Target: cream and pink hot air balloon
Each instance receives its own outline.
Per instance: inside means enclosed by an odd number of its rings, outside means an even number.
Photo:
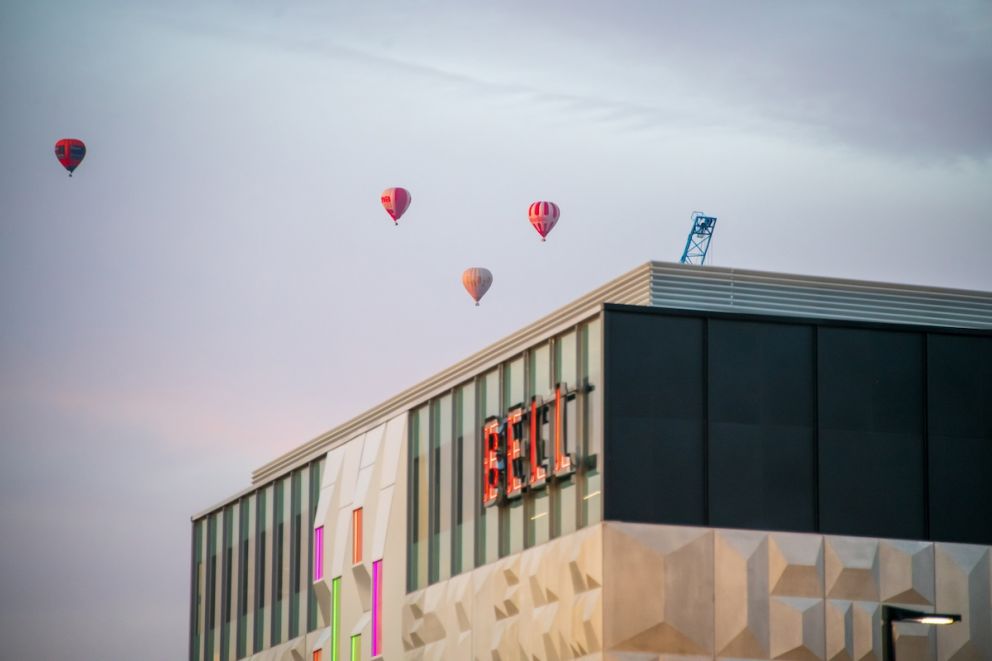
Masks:
[[[560,216],[560,212],[559,208],[555,203],[546,201],[539,201],[531,204],[529,208],[529,219],[531,224],[540,235],[542,240],[545,241],[547,235],[555,226]]]
[[[475,305],[478,306],[480,300],[485,294],[491,286],[493,278],[492,274],[488,269],[480,267],[473,267],[465,270],[462,275],[462,281],[463,285],[470,295],[475,301]]]
[[[410,205],[412,198],[409,191],[400,187],[387,188],[382,194],[381,203],[389,215],[394,220],[394,225],[398,225],[398,221]]]

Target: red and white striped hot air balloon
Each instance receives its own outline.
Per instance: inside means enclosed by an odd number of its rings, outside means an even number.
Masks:
[[[400,187],[393,187],[385,189],[381,196],[381,203],[389,215],[393,220],[395,225],[398,221],[410,205],[412,198],[410,192],[404,188]]]
[[[559,208],[555,203],[547,201],[539,201],[531,204],[529,208],[529,219],[531,224],[540,235],[544,242],[547,235],[555,226],[560,216],[560,212]]]
[[[485,294],[491,286],[493,279],[492,273],[488,269],[480,267],[472,267],[465,270],[462,275],[462,281],[463,285],[470,295],[475,301],[475,305],[478,306],[480,300]]]

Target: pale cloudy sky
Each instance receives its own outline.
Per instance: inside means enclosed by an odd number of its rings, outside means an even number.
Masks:
[[[872,3],[409,0],[405,2],[38,0],[0,5],[0,497],[0,640],[5,658],[180,659],[187,653],[189,516],[249,485],[250,470],[650,258],[676,261],[694,209],[720,217],[710,257],[716,265],[992,290],[992,3]],[[537,198],[558,201],[563,218],[544,245],[526,222],[526,207]],[[82,137],[90,153],[71,181],[54,160],[52,145],[60,137]],[[471,264],[489,266],[496,282],[478,309],[462,290],[458,275]],[[379,192],[392,184],[411,188],[414,204],[397,229],[378,205]]]

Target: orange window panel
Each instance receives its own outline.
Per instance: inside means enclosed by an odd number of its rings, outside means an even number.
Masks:
[[[363,530],[362,517],[363,509],[360,507],[353,511],[353,564],[361,563],[363,558]]]

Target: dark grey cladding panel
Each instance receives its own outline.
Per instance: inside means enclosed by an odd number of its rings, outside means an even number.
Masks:
[[[749,315],[608,305],[605,312],[604,515],[605,519],[772,530],[813,531],[840,534],[992,544],[992,335],[989,331]]]
[[[927,351],[928,371],[928,409],[931,535],[933,539],[992,544],[992,342],[987,338],[931,334],[928,339]]]
[[[605,410],[606,422],[604,515],[608,519],[689,524],[704,524],[703,371],[703,321],[699,319],[621,312],[607,312],[605,324]]]

